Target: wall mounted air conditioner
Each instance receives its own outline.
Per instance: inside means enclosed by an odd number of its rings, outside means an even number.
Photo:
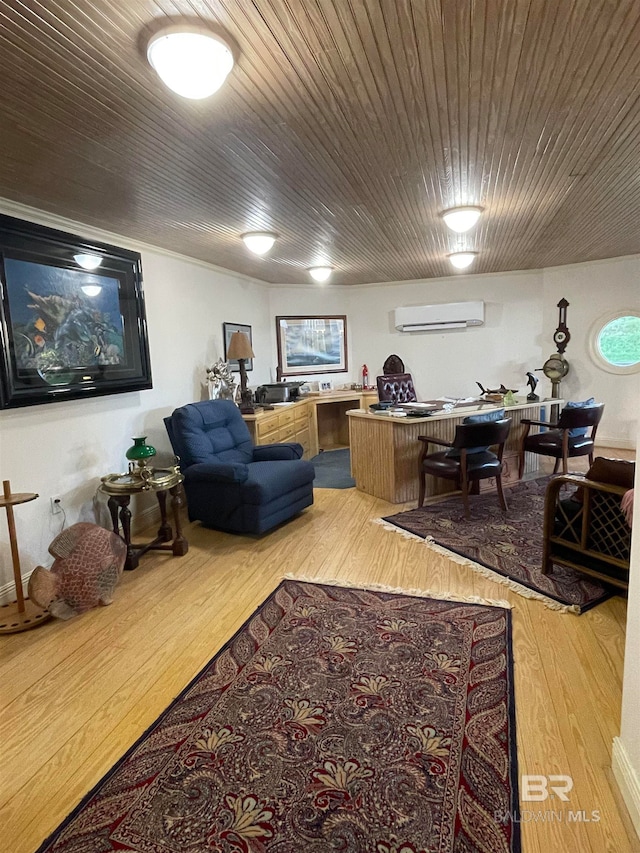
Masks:
[[[424,331],[442,329],[462,328],[468,326],[478,326],[484,324],[484,301],[470,301],[429,305],[400,307],[395,309],[395,328],[402,332]]]

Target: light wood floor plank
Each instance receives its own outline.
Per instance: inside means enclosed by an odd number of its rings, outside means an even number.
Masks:
[[[3,756],[0,778],[0,849],[9,853],[31,853],[243,623],[285,574],[342,581],[358,585],[375,584],[510,601],[513,609],[518,749],[520,773],[571,773],[576,784],[569,804],[572,810],[601,810],[601,823],[523,822],[524,853],[604,853],[638,853],[640,849],[610,773],[611,738],[618,733],[624,641],[625,599],[618,596],[580,617],[548,610],[540,601],[530,601],[429,549],[423,542],[393,534],[371,520],[403,509],[352,490],[316,490],[316,504],[298,518],[262,539],[228,535],[187,524],[190,552],[183,558],[147,553],[137,570],[125,574],[112,604],[65,623],[53,621],[29,633],[0,638],[0,734]],[[530,802],[523,807],[558,809],[558,800],[551,805]]]

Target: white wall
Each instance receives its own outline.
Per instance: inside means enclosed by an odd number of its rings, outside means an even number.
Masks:
[[[630,392],[633,378],[601,373],[589,360],[583,336],[593,319],[602,309],[638,305],[638,257],[550,270],[477,276],[461,275],[429,281],[381,284],[353,287],[269,286],[200,263],[136,245],[127,239],[2,201],[0,211],[141,252],[154,388],[146,391],[0,411],[0,479],[10,479],[14,491],[35,491],[42,497],[15,510],[23,574],[29,573],[37,563],[50,563],[46,548],[60,528],[60,517],[50,517],[49,496],[61,495],[69,523],[93,519],[93,500],[101,475],[125,469],[125,452],[133,436],[142,434],[168,458],[169,444],[161,419],[181,404],[206,397],[205,367],[223,354],[222,322],[251,324],[256,358],[248,380],[251,386],[274,380],[277,361],[275,315],[347,315],[349,372],[330,375],[336,386],[360,381],[362,364],[367,363],[372,383],[389,354],[397,353],[415,378],[419,397],[476,394],[476,380],[487,386],[503,384],[526,391],[526,371],[537,368],[555,348],[551,341],[557,318],[556,302],[564,295],[570,303],[568,319],[572,335],[567,354],[573,368],[566,385],[568,395],[578,400],[592,394],[608,404],[600,435],[633,446],[638,399]],[[482,328],[403,334],[393,328],[393,308],[404,305],[481,299],[486,302],[486,323]],[[10,552],[5,522],[0,518],[0,594],[12,578]],[[549,384],[543,377],[538,388],[541,395],[549,394]]]
[[[597,439],[608,446],[633,448],[640,401],[634,389],[634,375],[619,375],[606,372],[589,356],[588,338],[594,323],[608,313],[625,308],[640,311],[640,260],[637,256],[543,270],[492,275],[458,275],[443,279],[402,283],[396,282],[354,287],[280,286],[270,294],[271,315],[345,313],[348,319],[349,372],[332,376],[335,385],[361,381],[361,365],[367,364],[372,385],[390,353],[399,354],[414,379],[419,398],[427,399],[443,395],[466,396],[478,393],[476,381],[487,387],[505,386],[527,392],[526,372],[538,369],[556,349],[552,336],[558,322],[558,301],[565,297],[569,303],[566,320],[572,336],[565,352],[571,370],[561,385],[561,395],[566,399],[581,400],[592,396],[606,404]],[[485,300],[485,326],[454,330],[404,333],[394,330],[393,313],[395,307],[468,300]],[[537,392],[541,397],[551,395],[551,384],[540,371]],[[271,359],[276,363],[275,341]]]
[[[603,418],[598,431],[598,441],[609,446],[634,447],[640,405],[636,374],[619,375],[607,372],[595,363],[589,353],[588,340],[596,321],[619,309],[633,309],[640,312],[640,257],[629,257],[544,270],[544,300],[545,358],[557,349],[550,338],[558,323],[558,302],[562,297],[568,300],[567,323],[571,336],[565,355],[570,365],[570,371],[562,382],[561,391],[564,398],[578,400],[592,396],[606,404]]]
[[[488,388],[501,383],[514,388],[526,387],[526,372],[540,366],[542,335],[542,282],[540,272],[482,276],[470,276],[403,283],[392,283],[353,287],[300,288],[281,286],[271,291],[270,302],[272,315],[307,315],[344,312],[348,318],[349,372],[333,375],[335,385],[361,381],[363,364],[368,366],[370,384],[374,384],[388,356],[396,353],[404,361],[406,371],[412,374],[419,399],[428,399],[443,395],[467,396],[479,393],[476,380]],[[404,306],[467,300],[485,300],[485,326],[463,329],[409,333],[398,332],[394,326],[394,308]]]
[[[614,740],[613,751],[613,769],[637,832],[640,836],[640,665],[637,652],[640,647],[640,467],[637,453],[636,460],[634,513],[633,518],[627,624],[626,628],[625,659],[623,682],[623,694],[620,737]],[[640,396],[640,377],[636,377],[635,392]],[[640,421],[637,423],[637,445],[640,449]]]
[[[50,564],[47,547],[61,528],[61,516],[51,517],[49,496],[60,495],[67,514],[67,525],[80,520],[94,521],[93,500],[102,475],[126,470],[125,450],[132,444],[131,438],[141,434],[169,460],[170,447],[162,419],[178,406],[208,397],[205,367],[223,355],[222,322],[251,324],[256,358],[249,380],[252,385],[270,380],[268,356],[271,345],[267,286],[193,262],[141,248],[153,381],[151,390],[0,411],[0,480],[10,479],[13,492],[37,492],[41,498],[14,508],[22,572],[27,575],[38,563]],[[98,233],[77,223],[54,221],[34,211],[31,216],[10,206],[3,211],[88,237],[139,250],[125,238]],[[0,590],[14,577],[5,518],[0,518]]]

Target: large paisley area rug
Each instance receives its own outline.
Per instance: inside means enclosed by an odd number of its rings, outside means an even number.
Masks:
[[[494,581],[507,585],[523,596],[542,600],[548,607],[579,614],[610,597],[613,591],[599,582],[568,567],[554,565],[551,573],[543,575],[541,571],[543,548],[543,523],[545,490],[550,478],[545,477],[536,480],[520,482],[505,491],[508,508],[506,516],[501,510],[495,493],[485,493],[470,497],[470,520],[465,519],[463,505],[459,495],[441,502],[378,519],[386,527],[423,539],[429,547],[444,551],[456,561],[467,565]]]
[[[39,851],[143,851],[147,853],[331,853],[471,853],[516,853],[520,848],[510,611],[502,607],[437,599],[425,596],[285,580],[281,584]]]

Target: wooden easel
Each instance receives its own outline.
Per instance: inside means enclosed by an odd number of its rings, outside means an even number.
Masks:
[[[6,480],[3,483],[3,495],[0,499],[0,506],[6,509],[17,601],[0,607],[0,634],[7,633],[15,633],[36,627],[51,617],[50,613],[24,597],[15,525],[13,514],[13,506],[31,501],[39,497],[36,493],[25,493],[11,494],[10,481]]]

